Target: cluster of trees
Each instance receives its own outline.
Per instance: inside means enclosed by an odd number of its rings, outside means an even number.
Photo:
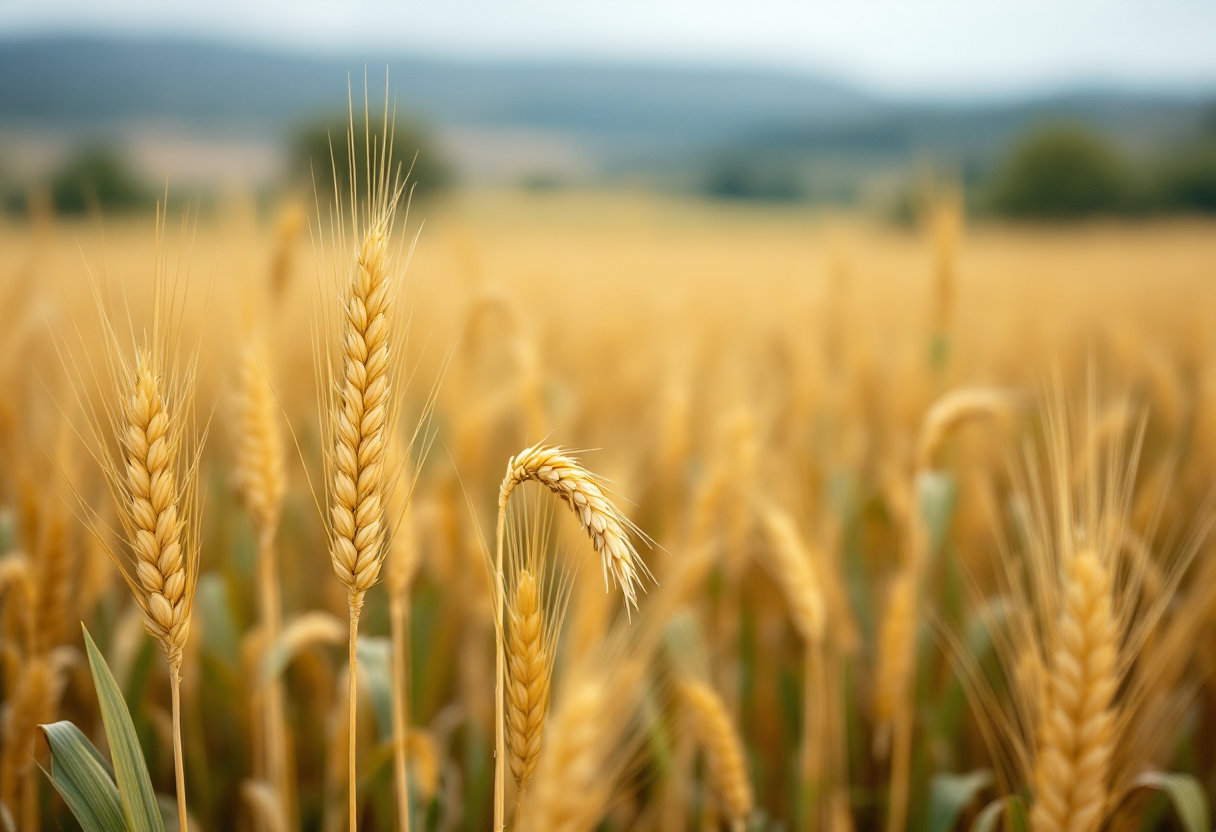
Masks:
[[[1216,213],[1216,118],[1204,135],[1155,159],[1132,161],[1095,133],[1077,125],[1051,125],[1040,128],[1018,145],[1001,167],[993,180],[976,194],[978,206],[1004,216],[1029,219],[1064,219],[1100,215],[1132,215],[1159,212],[1193,212]]]
[[[97,209],[108,213],[146,210],[154,206],[160,193],[134,170],[119,148],[112,143],[88,141],[76,150],[44,182],[22,182],[10,172],[0,176],[0,200],[9,211],[25,212],[32,191],[44,192],[57,214],[81,214]],[[290,139],[288,186],[311,188],[315,185],[322,201],[336,192],[347,193],[352,166],[348,141],[348,119],[344,116],[310,122],[300,127]],[[405,177],[417,196],[433,193],[447,187],[452,181],[451,170],[435,149],[427,131],[410,122],[399,120],[389,127],[392,138],[391,170]],[[364,134],[365,124],[356,123],[354,168],[361,184],[364,180],[368,147],[384,140],[384,122],[372,123],[370,143]]]

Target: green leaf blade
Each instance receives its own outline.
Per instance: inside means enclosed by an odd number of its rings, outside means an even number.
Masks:
[[[52,724],[40,725],[51,751],[51,770],[48,775],[53,785],[65,802],[84,832],[128,832],[120,795],[104,759],[84,734],[72,722],[62,721]]]
[[[85,628],[84,638],[106,734],[111,750],[115,776],[128,832],[165,832],[160,811],[144,757],[125,699],[104,658]]]
[[[927,832],[948,832],[955,827],[962,813],[981,791],[993,782],[992,772],[985,770],[979,770],[966,774],[940,773],[934,776],[931,783],[927,827]]]
[[[1174,772],[1149,771],[1141,774],[1134,781],[1134,786],[1153,789],[1164,794],[1170,801],[1178,818],[1187,832],[1207,832],[1211,829],[1210,816],[1210,808],[1203,787],[1193,776]]]

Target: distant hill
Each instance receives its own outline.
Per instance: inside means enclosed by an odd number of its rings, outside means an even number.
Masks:
[[[256,138],[265,147],[280,147],[295,125],[315,115],[345,108],[348,76],[360,98],[364,70],[369,76],[373,102],[382,98],[384,65],[388,64],[397,105],[440,130],[466,173],[496,153],[507,157],[484,166],[496,171],[544,171],[546,158],[565,153],[569,169],[597,170],[603,175],[640,173],[689,184],[722,159],[742,159],[787,170],[792,165],[816,180],[852,180],[927,158],[943,159],[964,169],[989,167],[1030,125],[1046,120],[1076,120],[1092,125],[1128,151],[1151,153],[1184,140],[1210,118],[1208,103],[1196,98],[1094,91],[1012,102],[957,105],[889,101],[837,81],[795,74],[710,68],[599,64],[448,61],[405,55],[316,56],[182,40],[41,36],[0,39],[0,128],[57,136],[63,141],[142,123],[178,125],[184,131]]]
[[[400,104],[436,122],[447,124],[544,127],[589,132],[640,132],[658,135],[724,135],[745,126],[810,118],[815,120],[865,112],[875,105],[869,97],[833,82],[771,73],[586,64],[457,63],[406,56],[374,55],[315,57],[188,41],[46,37],[0,41],[0,118],[72,126],[134,118],[166,118],[198,123],[220,122],[276,131],[308,113],[346,107],[348,73],[359,96],[364,69],[382,96],[384,67],[390,67],[392,91]]]

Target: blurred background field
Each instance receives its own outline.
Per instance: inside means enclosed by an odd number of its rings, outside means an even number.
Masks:
[[[355,36],[325,4],[307,5],[276,38],[274,15],[223,4],[214,22],[117,3],[111,19],[65,1],[0,10],[0,832],[78,828],[41,769],[50,759],[37,725],[71,719],[108,756],[78,623],[93,634],[128,704],[169,829],[176,816],[169,675],[100,542],[117,539],[84,403],[116,394],[80,361],[105,361],[97,295],[135,342],[154,314],[154,276],[187,276],[173,327],[199,354],[195,418],[211,426],[198,475],[202,500],[199,593],[183,673],[186,798],[192,829],[264,832],[340,832],[347,827],[346,589],[331,575],[320,390],[346,264],[330,269],[332,192],[344,193],[348,94],[362,120],[365,72],[373,135],[380,135],[387,64],[395,160],[415,187],[394,231],[410,330],[392,345],[408,367],[399,444],[423,417],[411,506],[394,517],[390,559],[406,552],[418,574],[371,589],[359,635],[358,827],[404,830],[393,762],[407,759],[414,831],[490,828],[494,801],[494,611],[487,565],[503,468],[521,449],[542,442],[576,449],[639,530],[638,551],[654,575],[630,615],[566,510],[554,509],[554,540],[541,547],[571,602],[541,604],[553,623],[553,698],[534,786],[508,785],[511,830],[1035,830],[1208,829],[1216,782],[1216,556],[1209,539],[1216,446],[1216,71],[1201,48],[1214,16],[1185,2],[1159,12],[1102,2],[1055,16],[1043,3],[983,15],[932,2],[919,15],[876,3],[897,31],[812,17],[776,1],[745,12],[725,4],[595,8],[585,18],[538,1],[513,14],[477,2],[418,12],[422,33],[450,26],[447,45],[411,38],[409,18],[370,3]],[[269,384],[274,438],[256,437],[285,468],[282,513],[266,539],[240,478],[251,379]],[[1099,551],[1094,644],[1071,656],[1079,566]],[[1076,662],[1114,665],[1086,712],[1061,715]],[[628,680],[580,727],[581,683]],[[512,497],[511,531],[536,527],[540,505],[526,487]],[[1046,817],[1055,788],[1071,789],[1069,824]],[[1001,13],[1020,40],[1017,60],[1002,65]],[[277,739],[265,705],[272,682],[283,698]],[[1078,724],[1072,750],[1054,749],[1059,723]],[[1086,23],[1096,48],[1060,29]],[[267,561],[280,599],[265,601]],[[840,3],[821,14],[856,21]]]

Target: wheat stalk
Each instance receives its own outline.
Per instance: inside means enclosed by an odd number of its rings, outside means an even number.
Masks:
[[[712,781],[733,826],[739,831],[743,828],[754,807],[754,796],[748,773],[742,742],[728,714],[724,703],[712,687],[702,681],[690,679],[681,683],[680,690],[684,701],[688,707],[694,733],[704,753]]]
[[[265,656],[275,648],[281,628],[280,582],[275,541],[286,485],[283,438],[279,425],[277,400],[266,376],[264,347],[254,339],[242,349],[239,359],[235,439],[235,478],[242,500],[257,530],[258,544],[258,581],[259,615]],[[260,690],[263,742],[267,773],[279,806],[279,816],[289,828],[294,828],[294,789],[290,778],[287,731],[281,683],[277,674],[264,680],[264,689]]]
[[[391,425],[390,352],[391,306],[392,302],[388,247],[389,217],[381,214],[367,231],[357,254],[353,278],[343,299],[342,372],[330,415],[333,444],[330,455],[332,474],[330,493],[330,553],[333,570],[347,590],[349,625],[349,815],[351,832],[357,828],[356,761],[356,735],[357,635],[360,615],[366,591],[377,581],[384,556],[384,500],[387,475],[385,429]]]
[[[1034,804],[1030,815],[1035,832],[1096,832],[1105,821],[1115,716],[1111,705],[1118,685],[1116,665],[1118,628],[1112,611],[1111,578],[1096,554],[1086,549],[1069,560],[1063,591],[1063,605],[1051,648],[1046,701],[1039,704],[1040,732],[1034,775]]]
[[[802,758],[803,815],[808,828],[815,828],[814,817],[815,790],[821,771],[823,757],[819,744],[828,742],[825,712],[828,705],[826,692],[824,655],[826,622],[828,615],[823,587],[808,548],[793,519],[788,513],[770,503],[761,503],[759,513],[772,546],[768,552],[770,570],[783,592],[795,626],[804,642],[804,676]]]
[[[419,566],[419,548],[415,533],[413,514],[410,505],[398,506],[398,520],[389,545],[387,580],[389,603],[393,672],[393,713],[395,789],[398,801],[398,824],[401,832],[410,832],[410,799],[408,782],[410,669],[410,585]]]

